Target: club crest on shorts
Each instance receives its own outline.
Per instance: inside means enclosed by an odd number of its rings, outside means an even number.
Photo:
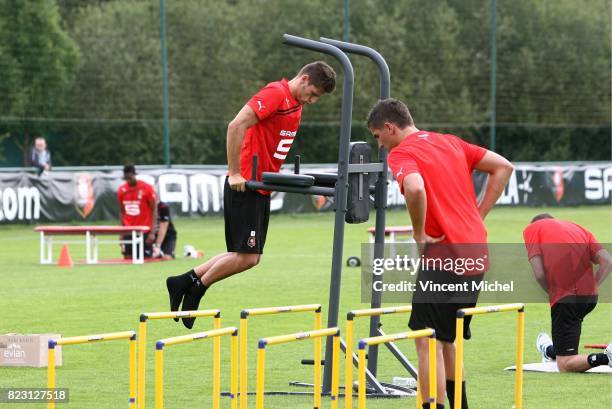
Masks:
[[[255,234],[256,236],[256,231],[251,231],[250,237],[249,238],[247,242],[247,245],[252,248],[254,248],[256,245],[256,239]]]

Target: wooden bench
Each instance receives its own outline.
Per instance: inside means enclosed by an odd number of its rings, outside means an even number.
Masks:
[[[144,263],[144,234],[149,232],[150,228],[147,226],[39,226],[33,230],[40,233],[40,264],[53,264],[53,248],[54,236],[86,236],[84,241],[86,248],[86,264],[98,264],[98,244],[104,243],[125,244],[132,244],[132,264],[140,264]],[[102,235],[121,236],[131,234],[131,239],[125,240],[121,238],[103,240],[99,240],[98,236]],[[62,240],[61,243],[83,243],[83,240]]]
[[[389,250],[390,252],[389,257],[394,257],[396,254],[396,250],[395,243],[415,243],[413,236],[413,226],[389,226],[385,228],[384,237],[385,243],[389,243]],[[354,256],[349,256],[346,261],[346,265],[350,267],[356,267],[361,265],[361,258]],[[370,236],[369,242],[372,244],[375,243],[375,227],[371,227],[366,230]],[[412,249],[412,257],[418,257],[418,252],[415,245]]]
[[[385,228],[384,236],[385,234],[385,242],[389,242],[393,243],[398,242],[414,242],[412,235],[413,233],[413,226],[389,226]],[[371,227],[367,230],[370,235],[370,243],[374,243],[375,239],[375,227]]]
[[[385,243],[388,243],[390,252],[389,257],[394,258],[397,252],[396,244],[405,243],[415,243],[413,236],[413,226],[385,226],[384,239]],[[375,243],[375,228],[373,227],[367,229],[370,236],[370,243]],[[411,246],[412,254],[410,255],[414,258],[418,258],[418,250],[416,246]]]

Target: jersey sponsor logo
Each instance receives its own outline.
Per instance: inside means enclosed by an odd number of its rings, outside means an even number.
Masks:
[[[295,137],[297,132],[298,131],[293,131],[281,130],[279,134],[280,136],[284,136]]]
[[[261,111],[264,109],[265,109],[265,104],[264,106],[260,100],[257,101],[258,106],[258,110]]]
[[[131,216],[136,216],[140,215],[140,201],[124,201],[124,208],[126,215]]]
[[[296,132],[285,131],[281,131],[280,134],[282,136],[292,136],[292,138],[286,138],[280,140],[273,157],[280,160],[285,160],[294,140],[294,135],[295,137]]]

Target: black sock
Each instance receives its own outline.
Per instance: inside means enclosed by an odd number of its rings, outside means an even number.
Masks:
[[[187,272],[180,275],[169,277],[166,280],[166,285],[169,293],[171,310],[174,311],[178,310],[184,296],[194,284],[200,283],[200,280],[192,269]],[[174,317],[174,321],[178,322],[179,318]]]
[[[450,409],[454,409],[455,389],[455,380],[446,380],[446,390],[449,402]],[[464,380],[462,383],[462,409],[468,409],[467,397],[466,392],[466,384]]]
[[[205,285],[198,279],[195,283],[195,284],[189,291],[189,293],[194,295],[200,298],[203,297],[208,288],[206,285]]]
[[[595,367],[603,365],[607,365],[609,364],[609,360],[606,354],[604,353],[592,353],[594,354],[589,354],[587,359],[588,363],[591,367]]]
[[[193,268],[186,273],[181,276],[181,277],[185,276],[185,277],[189,278],[190,282],[192,283],[199,282],[200,280],[200,279],[195,272]]]
[[[197,310],[199,306],[200,302],[206,291],[209,288],[203,284],[202,284],[200,280],[197,280],[195,285],[190,286],[183,300],[182,307],[182,311],[190,311]],[[186,328],[190,329],[194,326],[195,317],[186,317],[181,319]]]
[[[171,277],[168,278],[172,283],[173,286],[178,286],[183,288],[187,288],[195,282],[200,280],[193,269],[192,269],[187,272],[183,274]]]
[[[554,345],[549,345],[546,349],[546,354],[550,359],[554,360],[556,359],[556,355],[554,347]]]
[[[448,380],[447,378],[446,383],[446,392],[448,400],[450,404],[450,408],[452,409],[454,404],[454,395],[455,397],[454,391],[454,387],[455,383],[454,380]]]
[[[430,409],[430,404],[428,403],[424,403],[422,404],[423,409]],[[444,405],[442,404],[436,404],[436,409],[444,409]]]

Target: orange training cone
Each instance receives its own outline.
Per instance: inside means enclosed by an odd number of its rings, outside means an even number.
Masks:
[[[74,264],[70,254],[68,246],[64,244],[61,250],[57,265],[61,267],[73,267]]]

